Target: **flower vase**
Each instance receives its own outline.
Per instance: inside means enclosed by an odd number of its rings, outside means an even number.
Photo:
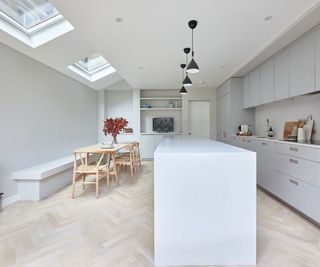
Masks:
[[[117,136],[113,136],[113,140],[111,144],[114,145],[118,144],[116,137]]]

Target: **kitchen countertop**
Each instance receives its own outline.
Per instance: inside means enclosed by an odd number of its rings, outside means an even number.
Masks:
[[[298,142],[286,140],[281,140],[281,139],[265,137],[257,136],[241,136],[234,134],[232,134],[232,137],[247,138],[264,141],[270,141],[280,143],[290,144],[300,146],[306,146],[310,147],[319,148],[320,150],[320,140],[314,140],[310,142],[312,143],[304,142]]]
[[[246,153],[247,151],[240,148],[236,147],[220,142],[210,139],[203,138],[199,137],[187,136],[177,136],[179,137],[166,138],[157,148],[155,154],[170,153],[196,153],[200,154],[215,153]]]

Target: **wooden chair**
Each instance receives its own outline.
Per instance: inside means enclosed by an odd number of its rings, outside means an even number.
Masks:
[[[138,174],[138,170],[140,173],[141,165],[140,156],[139,143],[137,142],[132,144],[124,149],[123,148],[124,152],[120,153],[116,158],[116,164],[118,172],[120,172],[121,167],[125,167],[129,166],[130,168],[130,172],[132,181],[134,180],[134,176]]]
[[[135,149],[136,153],[135,151],[137,163],[139,170],[140,173],[141,171],[142,166],[141,161],[140,146],[139,142],[136,142],[135,145],[136,146]]]
[[[116,171],[116,167],[113,162],[113,166],[110,166],[110,161],[103,162],[104,154],[91,154],[90,156],[86,153],[75,153],[74,168],[73,177],[72,194],[72,198],[74,198],[74,193],[76,184],[82,184],[84,190],[86,184],[96,184],[96,199],[99,195],[99,180],[106,178],[108,191],[110,190],[110,182],[109,178],[111,174],[117,179]],[[90,175],[95,175],[95,181],[86,181],[86,177]]]

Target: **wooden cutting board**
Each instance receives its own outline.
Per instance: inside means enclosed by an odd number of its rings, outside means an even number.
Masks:
[[[298,127],[298,121],[292,121],[290,122],[285,122],[284,128],[284,132],[283,139],[288,139],[288,137],[291,133],[295,127]]]

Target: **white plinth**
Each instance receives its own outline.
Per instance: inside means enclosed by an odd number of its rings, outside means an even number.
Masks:
[[[155,223],[155,265],[256,265],[256,153],[211,140],[197,138],[176,136],[167,138],[160,144],[155,152],[155,183],[154,187]]]

